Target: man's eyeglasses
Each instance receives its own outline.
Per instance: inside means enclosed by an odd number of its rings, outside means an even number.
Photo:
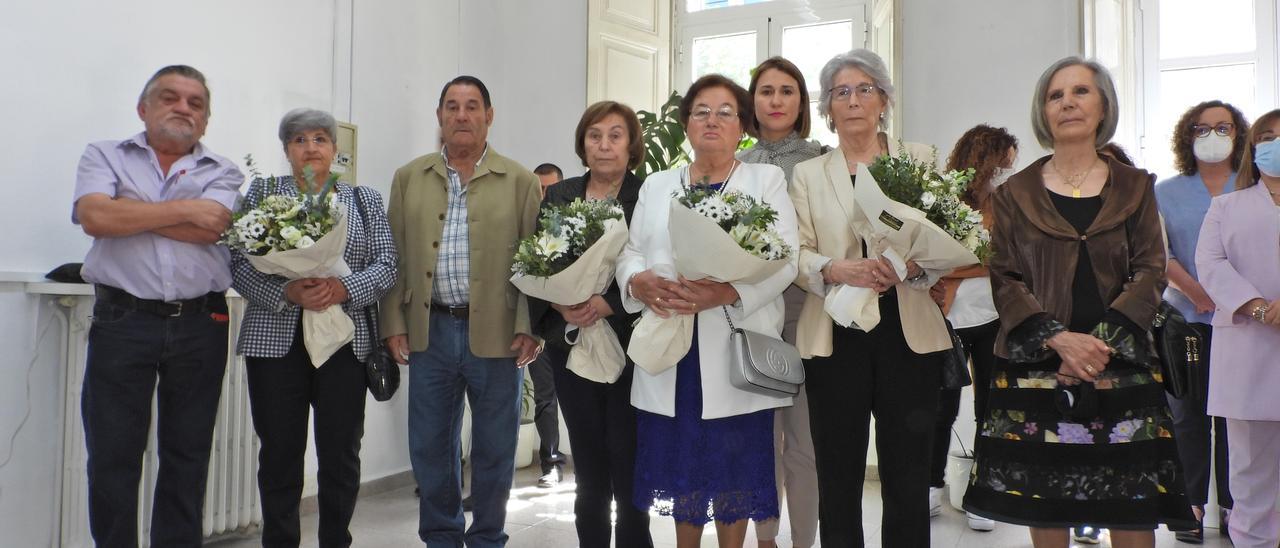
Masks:
[[[726,106],[714,112],[716,117],[720,122],[725,123],[731,122],[738,117],[738,113],[731,108]],[[691,114],[691,118],[699,122],[705,122],[710,119],[713,111],[710,107],[695,108]]]
[[[873,84],[865,83],[853,87],[845,86],[838,86],[830,89],[829,91],[834,101],[846,102],[849,101],[855,91],[861,99],[867,99],[879,92],[880,88]]]
[[[1229,136],[1235,127],[1233,123],[1224,123],[1214,126],[1196,124],[1192,125],[1191,129],[1194,135],[1198,138],[1208,136],[1211,131],[1221,136]]]

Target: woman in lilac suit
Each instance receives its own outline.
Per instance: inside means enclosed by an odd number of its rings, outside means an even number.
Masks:
[[[1280,139],[1280,110],[1272,110],[1258,119],[1248,133],[1246,149],[1236,183],[1237,191],[1213,199],[1203,224],[1195,258],[1201,283],[1217,307],[1212,320],[1215,341],[1211,348],[1208,415],[1226,417],[1229,440],[1229,472],[1234,504],[1228,532],[1236,548],[1275,547],[1280,540],[1280,516],[1277,512],[1277,494],[1280,490],[1280,407],[1275,396],[1280,393],[1280,368],[1275,357],[1280,354]]]

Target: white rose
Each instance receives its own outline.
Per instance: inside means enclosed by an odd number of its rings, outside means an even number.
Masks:
[[[313,246],[316,242],[309,236],[303,236],[296,241],[295,247],[299,249],[304,249]]]
[[[936,202],[937,198],[932,192],[926,191],[920,195],[921,203],[924,209],[931,209]]]
[[[297,227],[287,226],[280,230],[280,235],[282,239],[291,244],[296,246],[298,240],[305,235]]]

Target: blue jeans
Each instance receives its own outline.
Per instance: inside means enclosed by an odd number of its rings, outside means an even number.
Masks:
[[[159,467],[152,508],[150,541],[152,546],[201,546],[203,532],[202,513],[213,432],[227,358],[228,327],[226,303],[220,296],[205,309],[172,318],[121,307],[99,299],[95,304],[89,338],[81,405],[88,457],[89,522],[97,547],[137,547],[138,492],[151,418],[152,398],[156,396]]]
[[[519,423],[520,397],[524,372],[516,367],[514,358],[483,358],[475,356],[469,349],[469,321],[432,311],[430,323],[430,346],[427,351],[411,353],[409,360],[409,447],[412,466],[421,493],[419,535],[429,548],[463,546],[464,537],[468,547],[504,546],[509,538],[504,529],[507,502],[514,472],[514,459]],[[471,455],[472,471],[473,522],[466,531],[461,499],[460,441],[464,393],[471,407],[472,417]]]

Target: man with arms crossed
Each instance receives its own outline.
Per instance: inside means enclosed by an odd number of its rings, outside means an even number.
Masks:
[[[98,546],[136,548],[139,479],[150,425],[152,398],[156,393],[159,466],[149,538],[151,546],[200,546],[202,537],[202,511],[213,430],[226,362],[228,319],[224,293],[231,283],[228,250],[215,244],[229,223],[244,177],[234,163],[209,151],[200,143],[210,114],[210,95],[203,74],[187,65],[162,67],[145,85],[136,108],[146,130],[125,140],[90,143],[78,166],[72,220],[94,239],[81,274],[94,285],[96,294],[81,401],[88,457],[90,531]]]

